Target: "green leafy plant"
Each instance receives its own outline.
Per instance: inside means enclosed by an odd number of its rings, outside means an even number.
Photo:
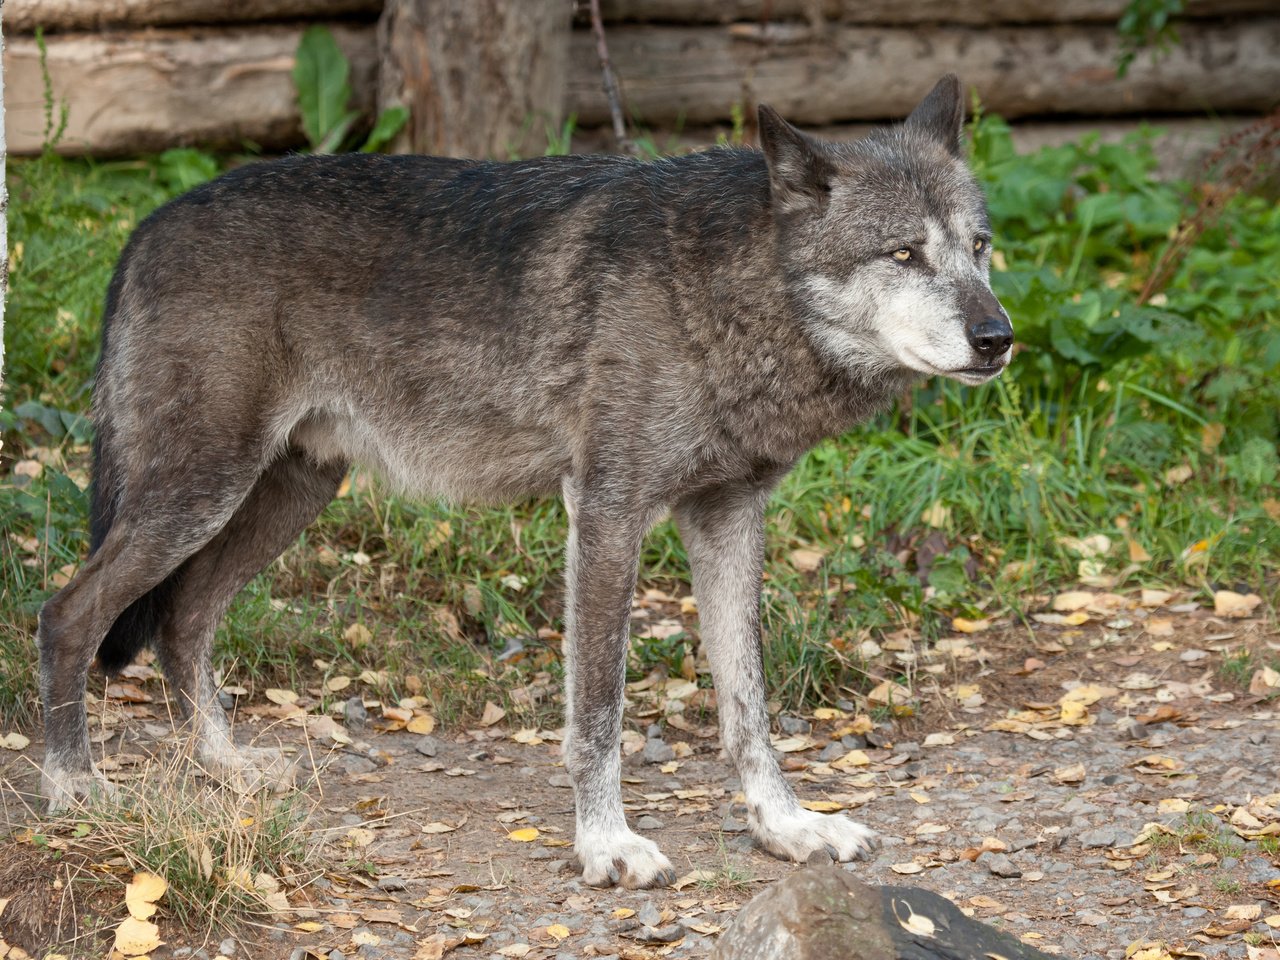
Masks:
[[[354,146],[353,131],[363,114],[350,106],[352,91],[349,81],[350,65],[329,29],[315,24],[305,31],[299,43],[292,75],[301,112],[303,131],[314,153],[325,154],[341,152]],[[389,143],[408,121],[409,111],[405,106],[395,106],[381,112],[374,121],[372,128],[358,149],[362,152],[374,152]]]
[[[1168,52],[1171,47],[1180,42],[1173,21],[1185,10],[1185,0],[1129,0],[1116,26],[1120,37],[1120,51],[1116,60],[1117,76],[1124,77],[1136,56],[1144,49],[1153,48],[1153,60]]]

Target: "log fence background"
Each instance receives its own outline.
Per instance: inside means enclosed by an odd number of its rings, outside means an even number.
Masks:
[[[1280,100],[1280,11],[1274,0],[1190,0],[1177,47],[1157,63],[1141,52],[1123,80],[1113,70],[1119,41],[1115,26],[1123,0],[603,0],[608,40],[627,108],[659,141],[678,128],[683,142],[708,142],[729,124],[732,108],[769,102],[791,120],[839,136],[858,131],[856,124],[902,116],[944,71],[953,70],[980,95],[986,109],[1013,119],[1051,121],[1064,138],[1074,121],[1121,130],[1139,118],[1226,117],[1263,113]],[[7,146],[15,155],[40,151],[43,135],[43,89],[34,29],[44,27],[54,93],[71,107],[61,152],[115,155],[182,145],[284,149],[303,144],[289,71],[301,32],[313,21],[329,24],[352,63],[352,84],[360,107],[373,110],[378,88],[377,0],[4,0]],[[608,142],[592,132],[609,121],[595,49],[583,12],[574,18],[564,72],[564,113],[575,115],[583,144]]]

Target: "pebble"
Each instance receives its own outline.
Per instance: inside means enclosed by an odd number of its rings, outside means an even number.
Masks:
[[[438,741],[435,737],[429,736],[423,736],[416,741],[413,748],[420,754],[429,757],[436,757],[439,751],[440,746]]]
[[[778,720],[781,731],[788,736],[801,736],[809,734],[812,728],[811,724],[803,719],[786,715],[781,715]]]
[[[549,777],[547,782],[552,787],[568,789],[572,789],[573,785],[572,778],[567,774],[556,774]]]
[[[368,722],[369,714],[363,704],[363,698],[359,695],[355,695],[345,701],[343,707],[344,718],[349,727],[358,728],[362,727]]]
[[[219,944],[218,951],[222,955],[230,958],[234,956],[237,946],[236,941],[232,938],[226,938]]]
[[[1109,825],[1082,832],[1077,838],[1082,846],[1086,848],[1112,847],[1121,841],[1122,835],[1128,833],[1115,826]]]
[[[636,912],[635,918],[640,925],[655,927],[660,926],[662,922],[662,915],[660,910],[652,900],[647,900]]]
[[[1022,876],[1022,871],[1005,853],[988,854],[984,859],[988,870],[993,875],[1004,878],[1016,878]]]
[[[640,817],[637,821],[637,827],[642,830],[655,830],[660,829],[665,826],[664,822],[653,816],[647,814]]]
[[[649,764],[661,764],[669,762],[675,759],[674,749],[664,741],[657,739],[648,739],[643,750],[643,760]]]
[[[382,876],[377,881],[377,885],[379,889],[385,892],[394,892],[406,889],[406,882],[401,878],[393,876]]]

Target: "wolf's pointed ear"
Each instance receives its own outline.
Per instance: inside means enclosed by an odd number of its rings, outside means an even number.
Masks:
[[[964,112],[961,83],[955,74],[947,74],[939,80],[933,89],[915,108],[905,122],[907,128],[921,133],[946,147],[951,154],[958,157],[963,155],[963,134]]]
[[[771,196],[777,209],[787,213],[808,211],[818,213],[824,209],[829,198],[834,170],[823,149],[822,145],[788,123],[768,105],[761,105],[758,110],[759,132],[761,147],[765,155],[770,177]]]

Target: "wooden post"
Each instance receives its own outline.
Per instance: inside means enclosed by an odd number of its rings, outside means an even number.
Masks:
[[[410,108],[410,120],[392,147],[398,152],[505,159],[544,153],[549,129],[559,132],[567,91],[567,65],[573,5],[571,0],[387,0],[378,28],[380,68],[378,88],[379,110],[402,103]]]

